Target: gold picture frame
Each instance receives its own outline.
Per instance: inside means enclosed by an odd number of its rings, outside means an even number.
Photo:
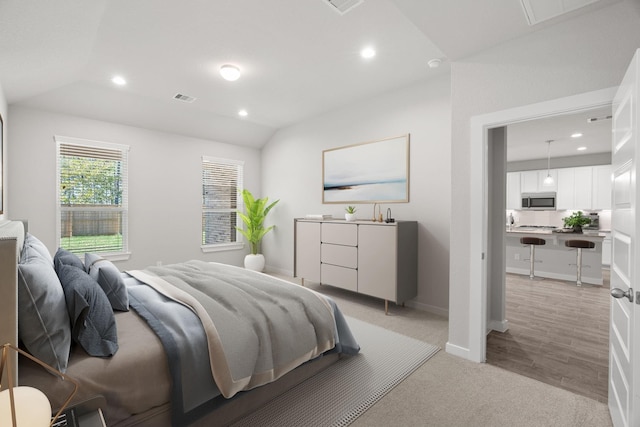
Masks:
[[[410,134],[398,136],[331,149],[323,150],[323,179],[322,202],[326,204],[369,203],[404,203],[409,202],[409,184]]]

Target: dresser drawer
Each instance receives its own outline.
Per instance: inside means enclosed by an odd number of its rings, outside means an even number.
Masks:
[[[358,226],[354,224],[326,223],[322,223],[321,232],[321,239],[322,243],[327,243],[350,246],[357,246],[358,242]]]
[[[358,248],[353,246],[346,246],[323,243],[321,245],[321,262],[349,268],[357,268],[358,264]]]
[[[357,270],[323,263],[321,266],[321,283],[341,288],[352,291],[357,291]]]

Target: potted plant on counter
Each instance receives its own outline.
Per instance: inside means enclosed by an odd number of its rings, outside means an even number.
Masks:
[[[567,217],[562,218],[565,228],[572,228],[574,233],[582,233],[582,226],[590,224],[591,220],[589,217],[583,215],[582,211],[577,211]]]
[[[356,219],[356,214],[355,216],[356,208],[355,206],[347,206],[345,209],[346,213],[345,216],[345,220],[348,221],[355,221]]]
[[[245,257],[244,264],[245,268],[261,272],[264,268],[265,262],[264,255],[259,252],[259,246],[262,239],[274,226],[264,227],[264,221],[266,216],[269,212],[280,200],[268,204],[268,197],[255,199],[249,190],[244,189],[241,194],[243,199],[245,213],[237,211],[246,228],[234,227],[246,238],[250,245],[251,253]]]

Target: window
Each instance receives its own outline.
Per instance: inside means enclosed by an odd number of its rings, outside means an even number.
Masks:
[[[242,243],[239,237],[240,235],[235,228],[239,223],[238,210],[242,211],[242,199],[240,193],[243,187],[243,166],[244,162],[203,156],[202,161],[202,247],[204,251],[220,250],[241,247]]]
[[[57,192],[58,206],[59,246],[79,255],[89,252],[101,254],[112,259],[125,259],[128,255],[128,240],[127,235],[128,225],[127,170],[128,146],[56,136],[58,164],[58,188]]]

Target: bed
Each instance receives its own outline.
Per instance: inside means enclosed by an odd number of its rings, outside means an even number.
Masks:
[[[331,299],[310,290],[270,276],[227,265],[199,261],[121,272],[111,263],[94,254],[86,254],[83,260],[59,249],[53,257],[37,238],[29,233],[21,221],[2,221],[0,227],[0,340],[25,347],[33,354],[78,381],[81,385],[73,402],[79,402],[101,394],[108,404],[103,410],[108,426],[227,425],[258,408],[269,400],[323,370],[346,355],[357,354],[359,347],[339,309]],[[71,387],[26,358],[19,358],[18,383],[42,389],[55,408],[63,403]],[[36,296],[32,282],[52,282],[51,269],[58,278],[60,288],[46,284],[47,295]],[[38,314],[37,326],[31,318],[36,310]],[[39,326],[46,330],[34,337]],[[67,326],[69,338],[62,333]],[[60,307],[60,293],[65,301]],[[64,341],[71,341],[66,351]],[[27,308],[25,301],[36,305]],[[44,340],[46,351],[41,355]]]

